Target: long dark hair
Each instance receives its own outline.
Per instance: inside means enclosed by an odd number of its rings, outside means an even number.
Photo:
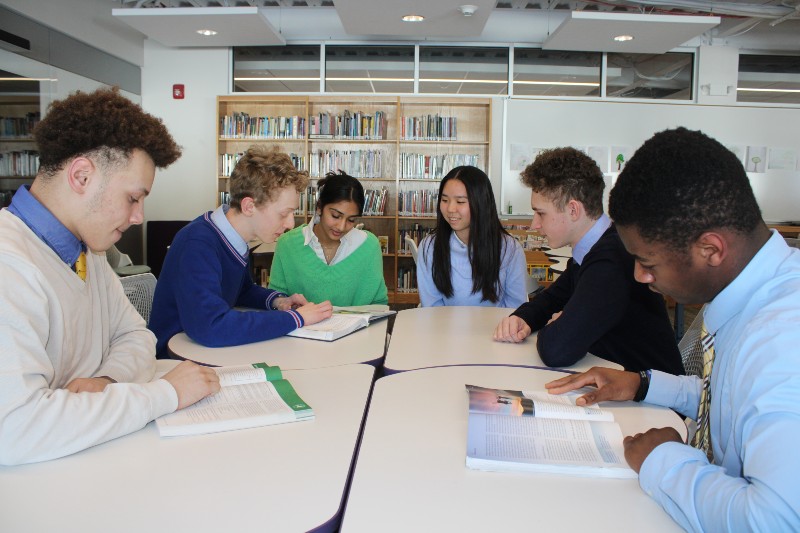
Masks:
[[[439,191],[439,198],[441,198],[445,184],[452,179],[460,180],[465,186],[470,210],[470,221],[468,249],[468,256],[472,267],[473,293],[481,292],[484,300],[496,302],[500,299],[500,269],[502,257],[504,235],[507,235],[500,222],[490,181],[487,175],[481,170],[472,166],[460,166],[451,170],[441,181]],[[441,212],[441,208],[437,206],[437,222],[434,230],[432,272],[433,281],[438,290],[447,297],[453,297],[453,288],[451,280],[450,240],[453,230]]]
[[[319,195],[316,206],[321,212],[325,205],[342,201],[352,201],[357,205],[359,217],[363,214],[365,195],[363,186],[357,179],[341,171],[338,173],[330,172],[322,179],[318,181]]]

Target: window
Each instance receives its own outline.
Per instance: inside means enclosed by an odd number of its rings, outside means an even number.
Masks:
[[[326,70],[325,91],[331,93],[388,93],[393,94],[412,93],[414,86],[414,46],[326,46],[325,51]]]
[[[509,53],[508,48],[439,47],[420,46],[419,92],[433,94],[462,94],[495,96],[508,94],[508,63]]]
[[[737,102],[787,103],[800,104],[800,56],[778,56],[750,55],[740,54],[739,59],[739,66],[737,96]]]
[[[538,49],[514,48],[513,92],[514,96],[573,96],[577,97],[588,96],[599,97],[602,54],[598,52],[549,51]]]
[[[607,53],[607,97],[612,98],[637,98],[687,100],[692,100],[693,74],[693,53],[637,54]]]
[[[301,93],[320,92],[320,48],[317,44],[308,46],[233,47],[234,92],[296,92]]]

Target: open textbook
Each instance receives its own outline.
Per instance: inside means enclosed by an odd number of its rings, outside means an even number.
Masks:
[[[576,406],[575,401],[583,392],[577,391],[561,395],[552,395],[546,392],[500,390],[466,385],[469,396],[469,411],[466,464],[469,469],[512,472],[517,471],[560,473],[583,476],[623,478],[634,478],[638,475],[628,467],[624,457],[622,433],[612,414],[595,406],[587,407]]]
[[[333,341],[367,326],[373,321],[397,313],[388,309],[387,305],[374,305],[333,307],[333,315],[329,318],[315,324],[302,327],[290,332],[289,336],[327,341]]]
[[[288,381],[283,378],[279,367],[258,363],[250,365],[220,367],[214,368],[220,379],[221,388],[219,392],[183,409],[163,416],[157,419],[156,423],[161,436],[176,436],[208,433],[240,429],[314,419],[314,414],[310,406],[302,400]]]

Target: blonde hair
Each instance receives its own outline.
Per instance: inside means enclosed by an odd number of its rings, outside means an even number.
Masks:
[[[297,170],[289,156],[275,148],[269,148],[259,145],[252,145],[239,160],[231,174],[229,187],[231,196],[230,203],[231,207],[240,211],[242,200],[247,197],[252,197],[257,207],[274,199],[281,189],[293,186],[298,193],[306,189],[309,179],[307,172]]]

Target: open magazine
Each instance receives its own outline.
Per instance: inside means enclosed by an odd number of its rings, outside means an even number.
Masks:
[[[373,321],[397,313],[392,311],[385,305],[365,305],[363,306],[333,306],[333,315],[329,318],[315,324],[302,327],[290,332],[289,336],[327,341],[333,341],[365,327]]]
[[[302,400],[288,381],[283,378],[279,367],[260,363],[255,364],[213,368],[219,377],[221,387],[220,391],[190,406],[158,418],[156,423],[160,436],[173,436],[190,435],[225,431],[314,419],[313,409]]]
[[[577,406],[575,400],[584,393],[577,391],[561,395],[552,395],[546,392],[500,390],[466,385],[469,396],[469,411],[466,464],[469,469],[512,472],[517,471],[560,473],[582,476],[624,478],[634,478],[638,475],[626,464],[622,443],[623,437],[619,425],[613,421],[613,414],[595,406],[587,407]]]

